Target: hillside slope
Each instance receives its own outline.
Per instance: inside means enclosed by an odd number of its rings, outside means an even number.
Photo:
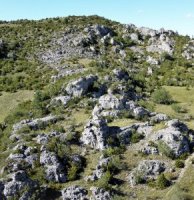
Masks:
[[[85,17],[71,16],[66,18],[55,18],[36,21],[21,20],[10,22],[0,22],[0,104],[0,118],[2,122],[0,126],[0,199],[65,199],[93,199],[97,200],[122,199],[194,199],[193,184],[192,178],[193,174],[194,116],[193,106],[194,102],[193,92],[194,80],[194,41],[187,36],[182,36],[171,30],[155,30],[143,27],[139,28],[132,24],[126,25],[96,16]]]

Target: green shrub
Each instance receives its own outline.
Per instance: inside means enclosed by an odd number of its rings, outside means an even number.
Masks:
[[[136,171],[134,175],[136,185],[137,184],[144,184],[146,182],[144,176],[144,172],[142,172]]]
[[[135,131],[132,133],[132,134],[130,139],[131,143],[137,143],[144,138],[144,135],[140,134]]]
[[[175,166],[178,168],[184,168],[185,165],[183,161],[181,160],[176,160],[175,162]]]
[[[112,156],[112,159],[108,164],[107,168],[104,170],[108,171],[107,170],[111,172],[112,173],[118,172],[120,170],[125,166],[123,165],[121,160],[120,157],[120,156],[115,155],[117,156]]]
[[[158,146],[158,148],[159,152],[172,159],[176,158],[175,157],[174,153],[166,143],[162,141],[159,141]]]
[[[76,179],[77,178],[77,174],[79,170],[79,168],[74,164],[72,165],[71,166],[68,170],[68,175],[67,176],[69,181],[72,181]]]
[[[178,113],[186,113],[187,111],[187,109],[183,107],[176,104],[172,104],[172,106],[171,106],[174,111]]]
[[[162,104],[167,104],[167,105],[172,103],[173,101],[171,96],[168,91],[167,91],[163,88],[156,90],[152,93],[152,98],[155,103]]]
[[[70,155],[71,150],[70,146],[66,144],[62,141],[59,140],[61,139],[54,137],[53,137],[46,146],[49,151],[54,152],[61,158],[63,158],[65,156]]]
[[[180,160],[185,160],[189,157],[190,153],[186,152],[182,154],[178,157]]]
[[[156,183],[157,181],[157,187],[160,189],[165,189],[165,188],[170,186],[170,181],[166,178],[164,174],[160,174],[158,177]]]
[[[98,180],[97,185],[99,188],[103,188],[107,190],[110,190],[111,188],[110,183],[112,179],[112,175],[111,175],[110,171],[108,171],[101,177],[102,178]]]
[[[147,185],[150,187],[154,188],[158,185],[156,185],[156,181],[154,179],[150,179],[147,181]]]
[[[118,147],[110,147],[103,151],[103,153],[104,157],[108,157],[114,155],[118,155],[123,154],[125,150],[125,146],[120,146]]]
[[[133,118],[133,114],[132,111],[128,110],[123,110],[125,111],[120,111],[122,112],[118,115],[122,118],[128,118],[126,119],[130,118],[129,119],[132,118]]]
[[[143,107],[151,111],[154,111],[154,107],[155,107],[153,102],[150,102],[146,100],[141,100],[137,102],[139,103],[138,104]]]
[[[158,146],[155,142],[151,141],[147,142],[149,143],[149,146],[157,148]]]

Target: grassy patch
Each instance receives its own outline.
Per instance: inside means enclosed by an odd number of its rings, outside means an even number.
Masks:
[[[84,59],[79,59],[79,63],[87,67],[88,67],[88,66],[92,61],[92,59],[82,58]]]
[[[86,113],[85,110],[77,110],[73,111],[71,116],[72,120],[76,120],[74,121],[79,124],[79,123],[83,123],[85,126],[85,123],[89,120],[90,116],[90,114]]]
[[[4,91],[0,97],[0,122],[4,122],[3,121],[8,114],[15,108],[16,108],[18,104],[24,102],[28,100],[32,100],[33,98],[34,93],[35,92],[26,90],[22,90],[14,93],[5,93]]]
[[[155,124],[153,128],[153,132],[156,132],[162,129],[165,129],[166,127],[165,123],[164,122],[160,122],[162,123]]]
[[[169,199],[176,200],[188,199],[189,200],[194,199],[194,178],[193,180],[194,174],[194,169],[192,165],[190,165],[187,169],[184,175],[180,181],[180,182],[175,184],[167,194],[166,194],[164,199],[167,200]]]
[[[190,128],[194,128],[194,122],[191,120],[192,121],[186,120],[190,115],[190,119],[194,117],[194,88],[187,89],[186,87],[167,86],[165,86],[165,88],[169,93],[177,104],[179,106],[186,109],[187,111],[187,113],[178,113],[173,110],[171,105],[163,105],[157,104],[155,108],[156,113],[157,112],[161,112],[166,114],[173,118],[178,118],[184,121],[184,119]]]
[[[111,126],[115,126],[122,127],[129,126],[137,122],[136,120],[132,119],[117,119],[107,125]]]

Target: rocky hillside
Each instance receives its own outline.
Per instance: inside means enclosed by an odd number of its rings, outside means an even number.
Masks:
[[[132,24],[127,25],[105,19],[97,16],[83,17],[71,16],[66,18],[56,18],[37,21],[22,20],[10,22],[0,21],[0,102],[2,110],[0,120],[0,199],[37,200],[48,199],[52,200],[87,199],[93,200],[162,199],[171,200],[194,199],[194,161],[193,157],[194,137],[194,98],[193,94],[194,78],[194,41],[188,36],[182,36],[175,32],[163,29],[155,30],[143,27],[139,28]],[[18,102],[12,103],[16,95]]]

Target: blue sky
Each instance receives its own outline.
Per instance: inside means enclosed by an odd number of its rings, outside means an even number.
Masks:
[[[194,35],[194,0],[0,0],[0,20],[32,19],[39,19],[49,17],[63,16],[74,15],[93,15],[95,14],[124,23],[133,23],[138,26],[145,26],[153,28],[158,29],[162,27],[174,30],[180,33],[185,34]]]

